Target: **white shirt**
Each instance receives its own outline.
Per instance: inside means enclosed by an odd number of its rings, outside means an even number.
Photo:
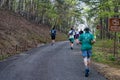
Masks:
[[[75,33],[72,29],[71,31],[70,29],[69,34],[73,32],[73,34],[68,36],[70,37],[68,38],[74,38]]]

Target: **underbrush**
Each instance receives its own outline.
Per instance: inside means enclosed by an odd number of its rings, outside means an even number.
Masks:
[[[120,67],[120,57],[119,44],[117,44],[116,50],[117,48],[115,55],[114,52],[114,41],[110,40],[98,40],[93,46],[93,52],[92,59],[96,62],[98,62],[110,65],[111,66],[113,66]]]

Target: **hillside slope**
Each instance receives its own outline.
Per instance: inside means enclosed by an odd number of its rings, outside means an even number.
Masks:
[[[43,43],[49,43],[51,39],[50,40],[50,36],[49,34],[50,28],[48,26],[42,25],[37,25],[30,22],[25,19],[19,15],[14,13],[10,11],[7,11],[2,9],[1,11],[0,9],[0,48],[1,50],[5,49],[4,51],[5,53],[9,53],[11,52],[6,50],[6,49],[11,48],[15,48],[17,44],[18,47],[23,47],[23,48],[27,46],[27,48],[34,47],[36,47],[38,44]],[[62,38],[63,33],[62,35],[59,31],[57,35],[57,40],[65,40],[65,38]]]

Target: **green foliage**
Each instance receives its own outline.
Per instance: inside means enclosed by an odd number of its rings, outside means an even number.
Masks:
[[[100,40],[96,41],[96,42],[93,47],[93,53],[92,58],[94,61],[107,64],[112,65],[117,64],[115,65],[119,66],[119,59],[117,59],[117,57],[113,54],[114,50],[113,52],[114,48],[113,50],[114,45],[114,41],[109,39],[105,40]],[[117,50],[118,54],[117,52],[117,56],[120,56],[120,50]]]
[[[105,62],[105,58],[104,53],[100,52],[94,52],[92,56],[92,59],[98,62]]]
[[[111,17],[118,15],[120,15],[119,8],[120,10],[120,0],[115,0],[117,1],[111,0],[1,0],[1,1],[0,5],[3,6],[5,5],[6,6],[10,9],[23,15],[28,19],[32,19],[37,22],[39,23],[46,24],[52,26],[57,25],[58,29],[62,29],[64,28],[66,29],[70,27],[68,26],[78,25],[82,23],[87,23],[86,25],[91,27],[95,27],[98,22],[100,18]],[[115,7],[117,9],[118,7],[118,11],[116,11],[115,12]],[[83,16],[85,17],[83,20]],[[82,5],[85,4],[85,6]],[[3,3],[4,1],[4,5]],[[86,21],[85,19],[86,17]]]
[[[4,55],[0,55],[0,60],[2,60],[11,56],[10,54],[2,54]]]
[[[93,56],[92,54],[92,59],[97,62],[105,63],[112,64],[110,63],[115,63],[115,59],[117,59],[112,55],[114,54],[108,54],[110,53],[105,54],[107,53],[100,51],[94,51]]]
[[[100,47],[107,48],[113,48],[113,40],[107,39],[105,40],[99,40],[95,42],[97,43],[93,45],[96,47]]]
[[[115,56],[114,56],[110,54],[109,56],[108,54],[108,60],[113,61],[115,61]]]
[[[101,18],[104,20],[106,18],[114,17],[115,16],[119,16],[120,14],[119,9],[120,11],[120,0],[115,0],[117,1],[111,0],[96,0],[98,1],[94,0],[88,0],[90,1],[86,0],[80,0],[87,4],[87,8],[84,9],[84,14],[86,18],[87,22],[87,24],[91,26],[92,27],[96,27],[96,25],[101,24],[101,25],[103,24],[99,23]],[[102,23],[105,24],[103,26],[107,25],[109,24],[105,22],[106,23]],[[93,21],[91,20],[94,19]],[[116,12],[115,10],[116,8]]]

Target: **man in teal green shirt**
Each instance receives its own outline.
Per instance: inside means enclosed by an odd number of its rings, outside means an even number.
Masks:
[[[94,37],[92,33],[90,33],[90,29],[87,27],[84,29],[85,33],[81,34],[79,38],[79,39],[81,46],[82,55],[84,59],[85,69],[85,77],[88,77],[89,73],[89,72],[90,58],[92,54],[92,44],[95,42]]]

